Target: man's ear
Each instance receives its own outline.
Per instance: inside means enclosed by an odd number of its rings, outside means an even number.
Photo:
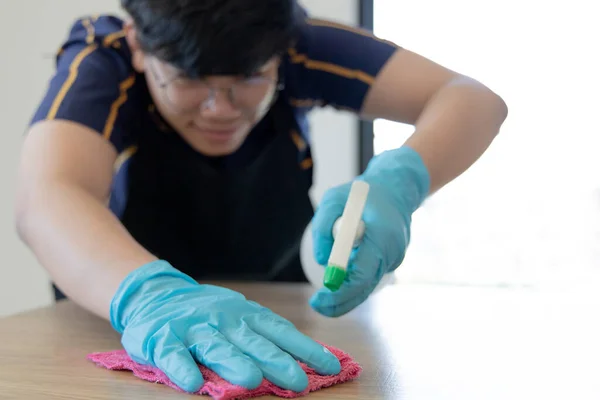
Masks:
[[[137,32],[135,26],[131,20],[127,20],[124,25],[125,37],[129,47],[132,54],[132,64],[134,68],[137,72],[142,73],[145,71],[145,55],[140,47],[139,42],[137,38]]]

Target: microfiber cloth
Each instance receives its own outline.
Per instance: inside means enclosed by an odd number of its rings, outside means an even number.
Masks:
[[[304,396],[311,392],[355,379],[361,374],[362,368],[350,355],[334,347],[325,345],[341,362],[341,371],[338,375],[324,376],[318,374],[304,363],[299,363],[308,376],[309,385],[304,391],[299,393],[281,388],[264,379],[258,388],[251,390],[229,383],[212,371],[202,365],[199,366],[205,381],[201,389],[194,394],[201,395],[209,395],[215,400],[236,400],[247,399],[262,396],[273,395],[284,398],[294,398]],[[178,391],[183,392],[183,390],[169,380],[167,376],[157,368],[137,363],[132,360],[124,350],[88,354],[87,358],[98,365],[111,370],[123,370],[132,371],[135,376],[147,381],[166,385]]]

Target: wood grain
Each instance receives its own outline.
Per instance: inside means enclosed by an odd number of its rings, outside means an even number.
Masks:
[[[358,380],[312,393],[308,399],[402,399],[406,400],[441,399],[512,399],[600,399],[600,327],[598,313],[600,302],[598,295],[580,296],[494,289],[395,286],[387,288],[350,314],[334,320],[322,317],[311,310],[307,302],[313,290],[304,284],[240,284],[222,283],[293,321],[300,330],[317,339],[348,352],[363,366],[364,372]],[[34,400],[180,399],[199,397],[179,393],[167,387],[142,381],[128,372],[109,371],[96,366],[85,358],[88,353],[121,348],[118,336],[107,322],[93,316],[69,301],[57,305],[0,320],[0,399]]]
[[[2,399],[127,399],[177,399],[198,397],[179,393],[169,388],[139,380],[130,373],[103,370],[85,359],[86,355],[92,352],[113,350],[121,348],[118,334],[112,330],[108,322],[92,315],[71,302],[62,302],[54,306],[0,320],[0,391]],[[313,312],[306,303],[313,290],[304,285],[227,284],[227,286],[244,293],[249,299],[257,301],[294,322],[299,329],[315,338],[349,352],[362,364],[365,370],[359,382],[351,382],[311,394],[310,399],[339,399],[380,398],[393,387],[379,379],[383,374],[377,362],[381,353],[371,339],[372,335],[367,309],[354,315],[338,319],[327,319]]]

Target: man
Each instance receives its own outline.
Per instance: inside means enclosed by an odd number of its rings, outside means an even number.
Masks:
[[[62,291],[75,302],[111,322],[129,355],[136,361],[156,366],[184,390],[195,391],[204,383],[195,361],[201,362],[230,382],[253,389],[265,378],[287,389],[302,391],[308,379],[294,360],[302,360],[324,374],[336,374],[340,367],[337,359],[283,318],[230,290],[201,283],[213,279],[305,281],[298,254],[302,234],[312,218],[315,258],[325,265],[333,242],[332,226],[343,210],[350,183],[328,190],[314,214],[308,195],[312,182],[312,164],[307,112],[315,106],[329,106],[352,111],[363,118],[382,118],[414,124],[417,129],[405,145],[374,158],[360,178],[372,186],[363,217],[367,228],[362,243],[354,252],[346,281],[339,291],[319,290],[311,300],[311,307],[327,317],[341,316],[364,302],[383,275],[401,265],[410,236],[411,215],[427,197],[466,170],[487,149],[508,113],[502,99],[481,84],[396,45],[351,28],[309,18],[294,0],[121,0],[131,19],[125,22],[109,16],[83,18],[75,23],[57,58],[57,70],[34,117],[24,145],[20,169],[17,217],[18,231]]]

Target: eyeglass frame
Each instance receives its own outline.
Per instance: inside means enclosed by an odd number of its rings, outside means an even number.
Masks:
[[[167,98],[172,107],[183,113],[191,111],[198,108],[205,109],[208,103],[208,108],[214,108],[216,93],[223,90],[227,91],[227,97],[229,102],[236,108],[240,108],[235,100],[234,89],[236,87],[236,83],[234,83],[225,87],[205,84],[209,90],[208,96],[197,105],[191,106],[189,108],[181,109],[177,106],[169,98],[168,91],[168,86],[178,79],[184,77],[181,73],[177,74],[170,79],[166,81],[163,80],[155,69],[154,63],[150,63],[150,69],[159,88],[164,90]],[[279,94],[285,87],[280,73],[279,76],[275,79],[264,77],[259,77],[266,83],[270,83],[275,84],[274,92],[271,100],[267,106],[267,108],[274,104]],[[249,111],[243,108],[242,107],[241,111]],[[261,101],[256,106],[257,109],[260,105]],[[256,79],[257,77],[251,78]]]

